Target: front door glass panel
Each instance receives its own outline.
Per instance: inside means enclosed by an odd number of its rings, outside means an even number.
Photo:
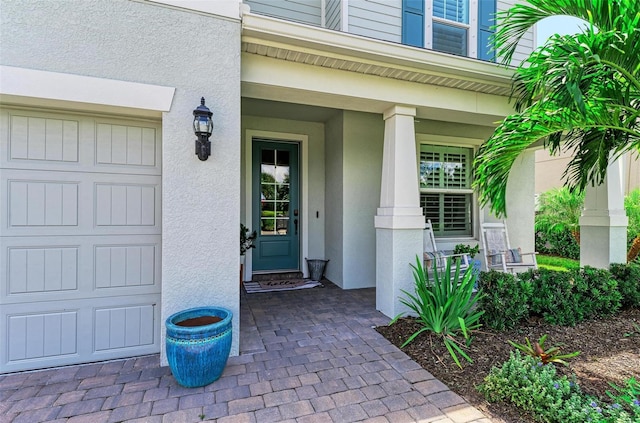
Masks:
[[[271,149],[263,149],[261,156],[261,175],[260,182],[261,202],[260,229],[261,235],[288,235],[289,225],[289,216],[290,194],[291,185],[290,182],[290,152],[285,150]]]

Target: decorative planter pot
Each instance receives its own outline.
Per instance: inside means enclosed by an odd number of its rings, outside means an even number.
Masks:
[[[179,384],[185,387],[199,387],[207,385],[220,378],[226,364],[230,351],[232,339],[232,311],[219,307],[196,307],[173,314],[166,321],[166,349],[167,357],[172,373]]]

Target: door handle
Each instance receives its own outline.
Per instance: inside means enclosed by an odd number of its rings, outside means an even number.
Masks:
[[[298,235],[298,219],[296,219],[298,218],[294,219],[295,231],[295,235]]]

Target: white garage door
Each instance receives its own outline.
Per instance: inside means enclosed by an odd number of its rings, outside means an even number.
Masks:
[[[160,329],[161,185],[161,136],[159,123],[152,122],[4,108],[0,115],[0,373],[132,356],[158,352]]]

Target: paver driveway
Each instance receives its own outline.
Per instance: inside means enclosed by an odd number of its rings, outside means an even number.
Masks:
[[[189,389],[178,386],[167,367],[159,367],[159,355],[0,376],[0,422],[137,422],[195,422],[215,420],[220,423],[239,422],[393,422],[486,422],[490,421],[375,331],[372,327],[388,323],[389,319],[375,310],[375,289],[344,291],[329,282],[325,287],[297,291],[241,295],[241,355],[230,359],[222,377],[207,387]]]

